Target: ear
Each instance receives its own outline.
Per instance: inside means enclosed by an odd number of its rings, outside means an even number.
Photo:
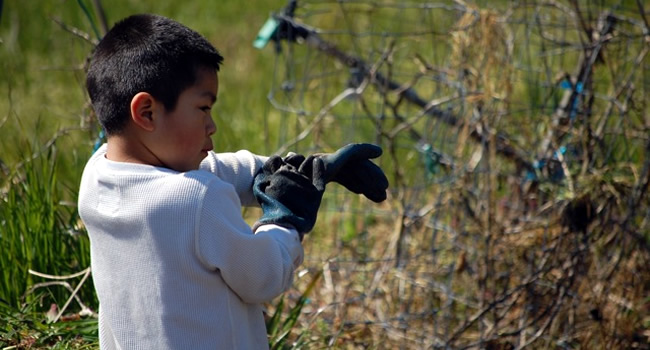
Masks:
[[[147,131],[153,131],[155,127],[154,124],[153,119],[155,100],[152,95],[146,92],[139,92],[132,98],[130,108],[131,118],[136,125],[137,126]]]

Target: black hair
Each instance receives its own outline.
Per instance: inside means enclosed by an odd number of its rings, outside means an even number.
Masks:
[[[162,16],[147,14],[129,16],[117,23],[102,39],[96,47],[91,58],[86,80],[86,86],[94,109],[100,123],[108,135],[119,134],[124,128],[129,118],[131,98],[140,92],[148,92],[157,100],[161,101],[167,110],[173,110],[181,93],[196,82],[198,68],[212,68],[218,71],[223,58],[215,48],[200,34],[173,20]]]

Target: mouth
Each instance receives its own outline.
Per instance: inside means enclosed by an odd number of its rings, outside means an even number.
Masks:
[[[213,150],[213,145],[211,144],[206,147],[205,147],[200,151],[203,152],[208,153],[208,152]]]

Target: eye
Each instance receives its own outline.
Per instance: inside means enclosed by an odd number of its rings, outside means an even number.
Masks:
[[[211,109],[211,107],[209,106],[204,106],[199,108],[201,109],[201,110],[207,113],[210,113]]]

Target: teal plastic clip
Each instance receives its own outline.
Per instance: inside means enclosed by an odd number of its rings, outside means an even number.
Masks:
[[[438,173],[440,166],[441,154],[435,151],[431,145],[427,143],[421,146],[421,151],[424,156],[424,162],[427,173],[428,176],[432,176]]]
[[[253,43],[253,46],[258,49],[264,48],[271,38],[276,31],[280,23],[280,22],[273,17],[270,17],[265,23],[262,27],[258,33],[256,38]]]

